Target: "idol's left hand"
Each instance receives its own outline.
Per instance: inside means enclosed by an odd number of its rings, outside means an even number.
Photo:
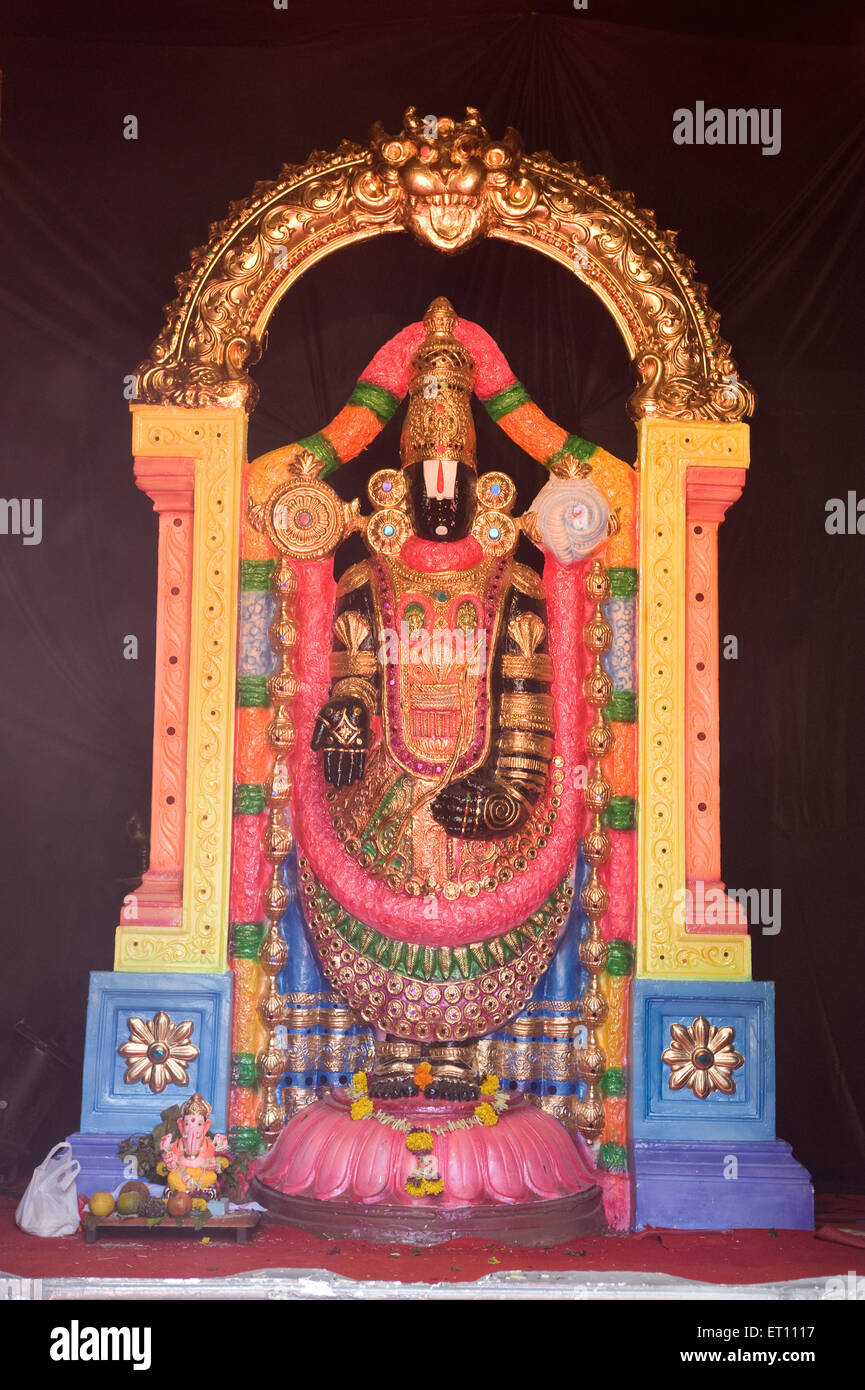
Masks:
[[[476,773],[450,784],[433,799],[431,806],[432,814],[451,836],[463,838],[486,840],[504,837],[524,824],[531,812],[529,804],[501,781]]]

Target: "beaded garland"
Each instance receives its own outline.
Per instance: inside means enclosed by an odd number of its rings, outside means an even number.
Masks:
[[[519,929],[463,947],[437,949],[384,936],[346,913],[316,879],[305,860],[299,861],[307,917],[326,977],[366,1022],[375,1022],[394,1035],[421,1041],[463,1041],[503,1026],[524,1007],[553,957],[573,890],[566,880]]]

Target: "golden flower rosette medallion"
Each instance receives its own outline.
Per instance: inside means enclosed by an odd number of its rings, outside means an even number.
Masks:
[[[670,1028],[673,1044],[662,1053],[662,1061],[672,1068],[668,1083],[671,1089],[680,1090],[687,1085],[699,1099],[705,1099],[717,1090],[729,1095],[735,1093],[736,1089],[731,1073],[744,1065],[744,1057],[729,1046],[735,1037],[735,1030],[732,1026],[715,1027],[704,1016],[698,1016],[688,1028],[674,1022]]]
[[[199,1055],[199,1049],[189,1042],[195,1024],[189,1019],[173,1025],[167,1013],[159,1010],[151,1021],[132,1016],[126,1021],[130,1032],[130,1039],[118,1047],[117,1051],[126,1060],[127,1068],[124,1078],[126,1085],[140,1081],[156,1094],[163,1092],[170,1083],[183,1087],[189,1084],[188,1067]]]

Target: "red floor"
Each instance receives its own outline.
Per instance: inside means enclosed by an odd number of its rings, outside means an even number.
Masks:
[[[228,1236],[187,1236],[177,1230],[152,1232],[134,1239],[107,1234],[88,1247],[82,1235],[60,1239],[39,1239],[22,1234],[14,1224],[15,1200],[0,1197],[0,1272],[28,1277],[193,1277],[224,1276],[257,1269],[324,1268],[354,1279],[399,1279],[405,1282],[472,1281],[493,1271],[526,1270],[650,1271],[717,1283],[758,1282],[865,1272],[865,1251],[816,1239],[812,1233],[795,1231],[671,1232],[649,1231],[629,1236],[592,1237],[540,1252],[464,1238],[432,1249],[370,1245],[357,1241],[331,1242],[309,1236],[264,1218],[246,1246],[239,1247]],[[820,1210],[818,1220],[854,1220],[865,1215],[864,1198],[834,1198]]]

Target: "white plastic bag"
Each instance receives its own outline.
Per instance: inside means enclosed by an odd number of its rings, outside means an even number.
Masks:
[[[80,1163],[71,1157],[71,1146],[62,1141],[50,1151],[46,1158],[35,1170],[16,1211],[16,1223],[25,1233],[45,1237],[69,1236],[76,1232],[80,1221],[77,1199],[76,1177],[80,1171]],[[64,1157],[56,1157],[64,1150],[69,1151]]]

